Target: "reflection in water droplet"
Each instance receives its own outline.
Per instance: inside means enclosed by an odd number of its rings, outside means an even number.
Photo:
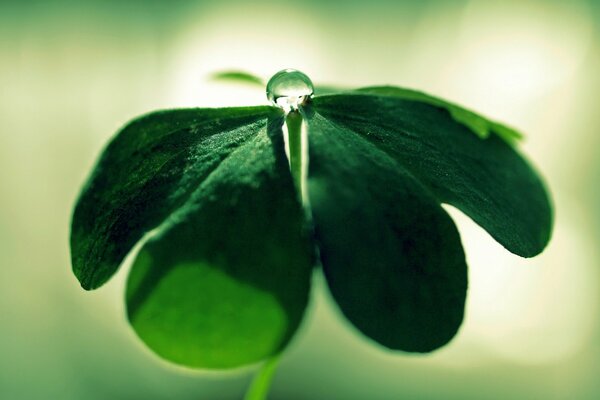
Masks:
[[[285,69],[275,74],[268,82],[266,90],[268,100],[274,105],[283,109],[286,113],[297,110],[299,106],[305,104],[312,96],[314,92],[314,88],[310,78],[303,73],[293,69]]]

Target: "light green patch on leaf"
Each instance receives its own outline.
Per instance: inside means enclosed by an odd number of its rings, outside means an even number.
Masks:
[[[288,323],[285,310],[275,297],[269,293],[226,274],[221,266],[190,262],[171,266],[142,304],[133,311],[130,304],[131,324],[145,343],[159,355],[178,364],[209,368],[228,368],[259,360],[272,353],[282,341]],[[157,268],[156,262],[146,253],[140,255],[132,275],[146,268]],[[129,291],[134,293],[144,289],[130,287]]]
[[[523,138],[522,134],[515,130],[507,126],[490,120],[471,111],[447,101],[441,99],[419,91],[403,88],[391,86],[378,86],[358,89],[356,91],[362,93],[396,97],[404,99],[423,102],[438,107],[446,109],[456,121],[466,126],[478,136],[483,139],[487,138],[493,133],[497,135],[512,145],[519,141]]]

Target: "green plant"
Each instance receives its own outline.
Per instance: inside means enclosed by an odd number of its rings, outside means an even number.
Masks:
[[[274,76],[267,87],[272,106],[211,109],[184,109],[153,112],[127,124],[108,145],[78,198],[72,221],[71,242],[73,270],[85,290],[96,289],[109,279],[135,244],[150,232],[135,260],[127,281],[126,298],[128,319],[139,337],[156,353],[169,361],[196,368],[229,368],[270,359],[247,398],[263,398],[277,358],[299,326],[308,298],[313,267],[321,264],[329,287],[342,313],[369,338],[390,349],[426,353],[445,345],[456,333],[462,321],[467,288],[467,268],[458,230],[439,203],[448,203],[462,210],[511,252],[527,258],[542,252],[550,237],[553,215],[544,185],[513,146],[520,136],[513,130],[457,106],[423,93],[394,87],[373,87],[321,95],[312,96],[312,82],[298,71],[286,70]],[[258,81],[249,75],[230,73],[220,77]]]

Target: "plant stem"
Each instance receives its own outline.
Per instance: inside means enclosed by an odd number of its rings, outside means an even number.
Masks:
[[[271,384],[272,379],[279,361],[279,356],[275,356],[264,363],[254,378],[248,390],[245,395],[244,400],[266,400]]]
[[[286,117],[286,123],[288,135],[288,145],[290,168],[292,177],[297,190],[304,203],[305,196],[304,179],[304,156],[302,128],[302,115],[297,111],[290,111]]]

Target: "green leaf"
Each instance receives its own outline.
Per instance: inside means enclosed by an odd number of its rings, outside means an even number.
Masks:
[[[522,134],[515,130],[504,125],[490,120],[462,107],[419,91],[391,86],[381,86],[377,87],[368,87],[355,90],[361,93],[397,97],[403,99],[423,102],[438,107],[446,109],[455,121],[463,124],[481,138],[484,139],[489,137],[493,133],[504,139],[508,144],[514,144],[523,138]]]
[[[259,132],[228,155],[197,188],[186,203],[167,221],[160,234],[148,241],[140,251],[129,277],[126,296],[128,317],[139,337],[160,356],[176,363],[198,368],[229,368],[259,361],[276,355],[288,342],[299,325],[307,302],[312,268],[311,247],[305,228],[305,217],[293,184],[283,142],[282,117],[277,117],[261,128]]]
[[[441,202],[453,205],[464,212],[485,229],[500,243],[510,251],[521,256],[530,257],[541,252],[549,240],[552,227],[552,211],[547,193],[540,179],[530,166],[511,146],[494,134],[484,140],[474,135],[462,124],[456,122],[446,110],[419,101],[407,100],[398,97],[358,94],[345,94],[315,97],[313,103],[316,111],[340,127],[361,137],[393,159],[421,183]]]
[[[349,91],[348,90],[343,88],[329,85],[316,85],[315,88],[315,93],[313,93],[317,96],[333,94],[345,92]]]
[[[145,233],[156,227],[183,204],[202,181],[208,177],[236,148],[252,139],[269,118],[281,118],[281,111],[271,107],[252,107],[224,109],[194,109],[172,110],[155,112],[134,120],[122,129],[106,148],[77,201],[72,219],[71,236],[71,253],[73,270],[84,289],[93,289],[99,287],[112,276],[128,252]]]
[[[242,71],[222,71],[216,73],[212,75],[212,79],[220,81],[238,83],[244,83],[256,86],[260,86],[264,88],[265,84],[262,78],[252,74]]]
[[[390,348],[414,352],[427,352],[442,346],[454,336],[462,321],[467,285],[466,264],[458,233],[452,221],[431,194],[397,161],[353,130],[321,115],[320,110],[328,98],[315,98],[315,112],[307,109],[309,148],[308,192],[313,215],[315,233],[327,282],[335,299],[346,316],[365,335]]]

